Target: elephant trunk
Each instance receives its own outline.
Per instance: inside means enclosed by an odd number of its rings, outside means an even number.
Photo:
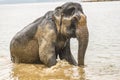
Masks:
[[[80,17],[81,17],[77,26],[76,35],[79,45],[78,46],[78,66],[83,65],[84,65],[84,58],[86,50],[88,43],[89,35],[87,27],[86,16],[83,14],[81,14]]]

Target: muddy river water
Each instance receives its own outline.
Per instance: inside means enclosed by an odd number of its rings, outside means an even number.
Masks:
[[[36,64],[13,64],[10,59],[9,45],[10,41],[15,34],[25,26],[37,18],[45,14],[47,11],[52,10],[57,6],[63,4],[61,3],[44,3],[24,4],[18,4],[4,5],[0,5],[0,80],[120,80],[120,3],[119,1],[117,2],[103,2],[81,3],[83,7],[84,11],[87,16],[88,27],[90,35],[90,38],[88,47],[86,52],[85,61],[85,66],[83,67],[79,67],[68,64],[67,62],[63,60],[63,61],[58,60],[58,63],[50,68],[45,67],[44,65]],[[71,49],[74,56],[77,61],[77,50],[78,52],[77,44],[77,40],[75,39],[71,39]]]

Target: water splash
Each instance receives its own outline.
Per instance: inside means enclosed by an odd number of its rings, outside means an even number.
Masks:
[[[12,74],[13,78],[16,79],[22,80],[29,79],[35,79],[46,80],[50,80],[48,79],[53,80],[59,79],[62,80],[85,80],[85,75],[84,68],[71,65],[67,62],[64,60],[60,61],[60,59],[56,65],[51,67],[52,68],[45,67],[44,65],[36,64],[15,64],[13,65]]]

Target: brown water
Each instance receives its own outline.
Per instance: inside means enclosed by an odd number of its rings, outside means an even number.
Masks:
[[[10,41],[14,35],[26,25],[28,24],[40,16],[45,14],[48,10],[52,10],[57,6],[63,4],[61,3],[53,3],[55,4],[50,3],[46,3],[40,4],[42,3],[34,4],[24,4],[4,5],[0,5],[0,80],[120,80],[120,35],[119,37],[120,31],[120,2],[103,2],[95,3],[97,2],[93,3],[82,3],[85,14],[86,13],[88,21],[88,26],[90,34],[90,39],[85,58],[85,62],[86,66],[82,67],[79,67],[68,64],[66,61],[62,61],[58,60],[58,63],[54,66],[50,68],[45,67],[44,65],[36,64],[13,64],[10,60],[9,45]],[[76,60],[77,60],[77,40],[72,38],[71,43],[71,47],[72,53],[73,53]]]

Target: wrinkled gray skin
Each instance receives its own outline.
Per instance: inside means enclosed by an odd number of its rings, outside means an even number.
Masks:
[[[87,22],[86,17],[80,4],[79,3],[75,3],[69,2],[70,3],[66,3],[61,6],[57,7],[54,13],[55,23],[58,23],[56,24],[57,30],[57,31],[59,34],[57,39],[60,41],[62,41],[66,43],[66,44],[63,45],[65,46],[60,49],[60,47],[58,52],[60,56],[60,59],[65,59],[72,64],[76,65],[76,64],[75,60],[74,60],[70,50],[70,38],[77,38],[78,42],[78,66],[84,65],[84,58],[86,50],[88,43],[89,34],[88,31],[87,26]]]
[[[49,67],[55,65],[57,61],[56,61],[58,54],[60,58],[60,59],[64,59],[68,61],[70,64],[77,65],[77,64],[71,53],[70,48],[70,38],[77,38],[79,43],[78,56],[78,65],[84,65],[84,57],[88,42],[88,32],[86,22],[86,18],[84,14],[80,5],[81,4],[69,2],[71,3],[66,3],[61,6],[56,8],[54,11],[50,11],[45,14],[44,16],[39,18],[27,26],[16,34],[12,40],[10,44],[10,48],[11,56],[12,61],[16,63],[42,63]]]
[[[12,61],[16,63],[43,63],[48,66],[50,67],[51,66],[56,64],[56,60],[55,47],[57,34],[56,25],[53,20],[52,18],[53,12],[54,11],[50,11],[48,12],[44,15],[45,16],[39,18],[27,26],[16,34],[12,40],[10,44],[10,48],[11,56]]]

